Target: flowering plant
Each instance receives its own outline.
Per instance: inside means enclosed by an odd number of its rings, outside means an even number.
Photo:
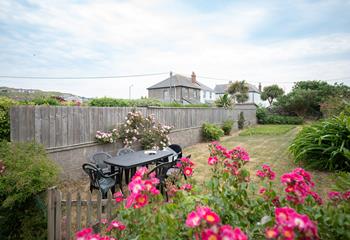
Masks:
[[[118,136],[118,134],[117,129],[113,129],[112,131],[108,132],[97,131],[95,137],[95,138],[98,142],[105,143],[113,143],[117,140]]]
[[[167,126],[164,126],[159,123],[157,123],[153,115],[148,116],[144,117],[141,112],[136,111],[134,112],[129,112],[125,119],[125,123],[120,126],[119,133],[119,137],[123,143],[125,147],[127,147],[138,141],[140,142],[143,149],[162,149],[170,144],[170,141],[168,135],[170,133],[171,127]]]

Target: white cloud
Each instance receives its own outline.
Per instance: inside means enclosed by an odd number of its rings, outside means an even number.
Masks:
[[[254,83],[261,82],[284,82],[307,79],[322,79],[350,76],[350,59],[330,60],[326,57],[350,52],[350,33],[340,33],[295,39],[287,39],[277,42],[267,42],[250,41],[250,36],[264,24],[266,19],[271,19],[274,8],[258,6],[236,6],[232,5],[214,12],[201,12],[176,1],[138,1],[109,1],[74,4],[69,1],[30,1],[35,7],[29,9],[14,1],[1,1],[0,6],[0,22],[15,23],[16,28],[29,28],[25,38],[13,28],[11,36],[0,36],[0,42],[4,42],[0,49],[4,53],[0,60],[0,73],[18,75],[82,76],[97,75],[117,75],[171,71],[188,74],[195,70],[198,75],[207,75],[224,78],[245,79]],[[89,96],[110,96],[127,98],[129,85],[134,84],[133,97],[145,96],[147,87],[168,76],[163,76],[109,80],[35,81],[5,81],[6,85],[58,90]],[[206,84],[213,87],[215,83],[223,83],[200,79]],[[315,5],[307,6],[300,4],[306,8],[315,8]],[[320,11],[328,5],[316,8]],[[318,18],[315,13],[310,19]]]

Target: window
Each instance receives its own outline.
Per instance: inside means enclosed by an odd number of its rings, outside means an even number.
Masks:
[[[195,90],[193,90],[193,98],[197,98],[197,91]]]
[[[168,90],[164,90],[163,93],[163,99],[167,100],[168,98],[169,100],[169,91]]]
[[[206,91],[203,91],[203,98],[206,98]]]
[[[210,92],[210,99],[212,99],[212,92]]]

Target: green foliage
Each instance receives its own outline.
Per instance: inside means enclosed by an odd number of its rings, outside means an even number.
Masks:
[[[245,102],[249,99],[249,95],[248,94],[249,88],[245,80],[241,81],[236,81],[236,82],[231,84],[228,88],[228,93],[232,95],[236,101],[236,102],[240,103],[244,103]]]
[[[292,125],[259,125],[257,126],[256,126],[246,129],[238,134],[241,136],[263,135],[279,135],[284,134],[288,132],[292,129],[296,127]]]
[[[153,106],[174,107],[210,107],[210,105],[206,104],[188,104],[186,105],[174,102],[172,103],[165,103],[155,99],[144,98],[140,99],[134,99],[130,100],[126,99],[119,99],[104,97],[102,98],[97,98],[93,99],[89,102],[89,106],[106,107],[146,107]]]
[[[50,97],[39,97],[41,98],[36,98],[32,100],[31,101],[32,104],[37,105],[46,105],[59,106],[60,104],[60,103],[57,99]]]
[[[348,114],[350,114],[350,99],[347,99],[340,96],[332,96],[323,102],[320,106],[320,110],[325,118],[339,115],[341,112],[345,112]]]
[[[312,124],[303,128],[294,140],[289,149],[295,158],[295,162],[298,163],[303,162],[306,166],[317,169],[333,171],[334,170],[339,170],[350,171],[350,116],[342,113],[339,117],[333,117],[327,120]]]
[[[269,113],[267,109],[262,107],[258,107],[256,112],[256,116],[259,124],[291,124],[295,125],[299,124],[303,124],[303,120],[301,117],[293,116],[286,116],[273,114]]]
[[[209,104],[202,103],[200,104],[183,104],[175,102],[168,103],[166,102],[162,102],[161,105],[163,107],[169,107],[186,108],[204,108],[213,107]]]
[[[233,120],[228,120],[224,121],[224,122],[222,126],[222,130],[223,130],[225,135],[230,135],[234,122]]]
[[[343,192],[350,190],[350,172],[338,172],[337,174],[336,172],[335,183],[334,190],[338,191]]]
[[[274,99],[283,95],[284,93],[283,89],[278,86],[279,85],[274,84],[274,85],[264,87],[263,92],[261,94],[261,99],[264,100],[268,100],[269,103],[271,107],[271,105]]]
[[[238,129],[243,129],[244,127],[245,122],[244,113],[242,112],[240,112],[238,119]]]
[[[219,98],[215,101],[215,105],[218,107],[222,107],[226,109],[232,109],[234,105],[232,98],[229,94],[225,93],[223,96],[219,96]]]
[[[5,168],[4,172],[0,175],[0,236],[6,236],[10,239],[17,239],[21,238],[30,239],[44,239],[46,232],[46,220],[45,215],[46,211],[42,198],[38,195],[49,187],[56,183],[58,175],[58,167],[48,158],[44,148],[34,143],[11,143],[4,141],[0,143],[0,158]]]
[[[202,126],[202,132],[204,139],[210,141],[214,140],[218,140],[224,135],[224,131],[220,128],[217,125],[208,123],[204,123]]]
[[[305,118],[319,118],[322,116],[321,109],[321,105],[328,102],[330,98],[335,97],[339,97],[348,101],[350,98],[350,87],[340,84],[331,85],[326,82],[322,81],[302,81],[296,83],[291,92],[286,95],[277,98],[277,102],[274,102],[273,106],[276,111],[284,115],[296,115]]]
[[[17,102],[9,98],[5,97],[0,97],[0,142],[1,140],[5,140],[9,141],[10,139],[10,120],[9,111],[11,107],[18,104]]]

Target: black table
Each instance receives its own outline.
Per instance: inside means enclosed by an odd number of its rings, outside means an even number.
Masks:
[[[128,174],[129,176],[129,170],[140,166],[144,166],[153,163],[164,160],[173,155],[177,153],[172,150],[173,149],[167,149],[163,150],[157,150],[155,154],[145,154],[145,150],[133,152],[126,154],[110,158],[104,161],[106,164],[111,165],[111,172],[114,173],[116,166],[120,172],[119,177],[119,182],[121,190],[122,190],[122,184],[123,172],[125,172],[125,177],[127,185],[129,182]]]

